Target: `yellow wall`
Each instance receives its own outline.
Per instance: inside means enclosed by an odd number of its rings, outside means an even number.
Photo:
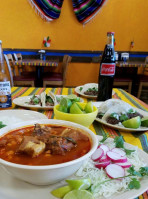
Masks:
[[[55,21],[48,23],[43,21],[35,12],[27,0],[1,0],[0,5],[0,38],[3,42],[3,48],[13,48],[36,49],[43,48],[42,43],[44,37],[49,35],[52,41],[49,49],[66,50],[103,50],[106,40],[106,31],[115,31],[116,45],[114,49],[124,51],[130,50],[130,42],[134,39],[135,45],[132,51],[148,51],[148,25],[147,21],[148,17],[148,0],[108,0],[94,19],[84,26],[78,22],[74,14],[72,6],[72,0],[64,0],[64,1],[60,18]],[[89,82],[96,82],[98,74],[99,68],[98,64],[93,64],[71,63],[68,72],[67,86],[74,86]]]
[[[42,48],[42,41],[44,37],[49,35],[52,41],[50,49],[87,50],[103,50],[106,39],[106,31],[115,31],[116,43],[116,50],[129,50],[130,43],[134,38],[135,44],[133,51],[148,51],[148,38],[147,34],[148,30],[148,25],[147,21],[148,17],[148,0],[107,0],[105,4],[100,11],[93,20],[84,26],[78,22],[74,14],[72,6],[72,0],[64,0],[64,1],[60,18],[55,21],[48,23],[43,21],[35,12],[28,2],[28,0],[1,0],[0,5],[0,38],[3,42],[3,48],[21,48],[38,49]]]

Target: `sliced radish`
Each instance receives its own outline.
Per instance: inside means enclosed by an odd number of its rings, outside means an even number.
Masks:
[[[127,158],[123,156],[121,157],[119,158],[121,159],[113,160],[113,162],[118,163],[126,163],[127,162]]]
[[[109,152],[109,147],[103,144],[101,144],[101,146],[100,144],[98,148],[102,148],[104,152],[104,154],[105,156],[108,150]]]
[[[105,155],[98,161],[101,162],[105,162],[109,160],[111,160]]]
[[[125,175],[125,170],[120,166],[116,164],[108,164],[110,165],[106,166],[105,170],[107,175],[109,176],[107,177],[114,178],[118,178],[126,176]]]
[[[118,165],[122,167],[123,168],[128,168],[132,166],[132,164],[128,162],[124,162],[126,163],[115,163]]]
[[[95,164],[95,168],[96,167],[100,169],[102,168],[105,169],[107,165],[108,166],[110,164],[110,160],[107,160],[109,161],[98,163],[100,162],[96,162]]]
[[[110,151],[115,152],[121,155],[121,156],[125,156],[126,155],[125,151],[121,150],[123,149],[116,148],[114,148]]]
[[[103,157],[104,153],[103,149],[99,148],[97,148],[95,152],[92,154],[91,158],[93,161],[97,161]]]
[[[117,153],[110,151],[108,151],[106,155],[107,155],[108,158],[114,161],[115,160],[119,160],[122,156]]]

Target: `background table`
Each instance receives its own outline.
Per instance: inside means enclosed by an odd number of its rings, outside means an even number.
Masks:
[[[31,66],[35,67],[36,73],[36,86],[38,87],[42,87],[43,85],[43,81],[42,79],[44,67],[51,67],[53,68],[58,67],[59,61],[58,59],[48,60],[32,59],[25,59],[23,60],[15,61],[13,64],[19,67],[27,66]]]
[[[96,121],[89,128],[95,133],[99,135],[103,135],[104,133],[108,133],[111,138],[122,135],[125,141],[126,142],[139,147],[141,149],[148,153],[148,131],[146,132],[139,132],[135,133],[125,132],[109,128],[103,125]],[[35,88],[29,87],[31,88],[25,87],[13,87],[12,90],[12,99],[16,98],[16,97],[32,95],[34,94],[38,95],[44,91],[48,92],[50,90],[56,94],[59,95],[66,95],[74,93],[74,88]],[[141,101],[135,97],[129,94],[125,91],[121,89],[114,89],[115,95],[114,93],[113,98],[120,99],[126,102],[135,107],[139,108],[143,110],[148,111],[148,105]],[[52,110],[36,110],[44,114],[50,119],[55,119],[54,114]],[[145,193],[138,197],[140,199],[148,199],[148,192],[145,192]],[[15,106],[13,103],[12,108],[17,108],[21,109],[21,107]],[[89,99],[83,98],[86,103]]]

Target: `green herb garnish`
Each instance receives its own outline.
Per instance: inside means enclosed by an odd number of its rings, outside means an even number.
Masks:
[[[80,92],[83,90],[83,87],[81,87],[79,88]]]
[[[46,102],[48,102],[54,104],[54,103],[51,97],[46,94]]]
[[[8,125],[3,124],[2,120],[1,122],[0,120],[0,128],[2,128],[6,126]]]
[[[122,122],[129,119],[127,115],[126,114],[122,114],[119,118],[121,122],[122,120]]]
[[[128,113],[134,113],[136,112],[132,109],[130,109],[129,108]]]
[[[102,135],[103,137],[101,141],[100,140],[101,143],[105,142],[105,141],[109,136],[109,134],[108,133],[104,133],[104,131]]]
[[[132,179],[128,185],[128,188],[131,189],[139,189],[140,187],[140,181],[135,178],[132,178]]]
[[[139,189],[141,185],[140,186],[140,181],[136,178],[132,176],[136,176],[140,177],[144,176],[147,176],[148,174],[148,167],[142,167],[138,170],[140,171],[136,171],[134,168],[134,166],[132,166],[126,171],[130,174],[122,177],[117,178],[113,178],[102,182],[98,184],[100,184],[100,185],[107,182],[118,179],[123,179],[127,177],[131,177],[131,181],[129,182],[128,187],[130,189]]]
[[[94,87],[92,88],[88,88],[87,91],[98,91],[98,88]]]
[[[133,152],[136,150],[134,150],[126,149],[124,146],[124,141],[122,136],[117,136],[117,138],[116,136],[114,140],[115,146],[115,147],[119,148],[123,148],[127,155],[129,155]]]
[[[117,119],[118,120],[119,119],[119,115],[117,113],[113,113],[109,115],[111,116],[109,117]]]

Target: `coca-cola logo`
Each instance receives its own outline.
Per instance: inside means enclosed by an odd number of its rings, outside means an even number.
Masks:
[[[113,63],[109,64],[105,63],[102,63],[101,66],[101,70],[100,74],[103,75],[108,75],[106,76],[113,75],[115,74],[115,64]]]

